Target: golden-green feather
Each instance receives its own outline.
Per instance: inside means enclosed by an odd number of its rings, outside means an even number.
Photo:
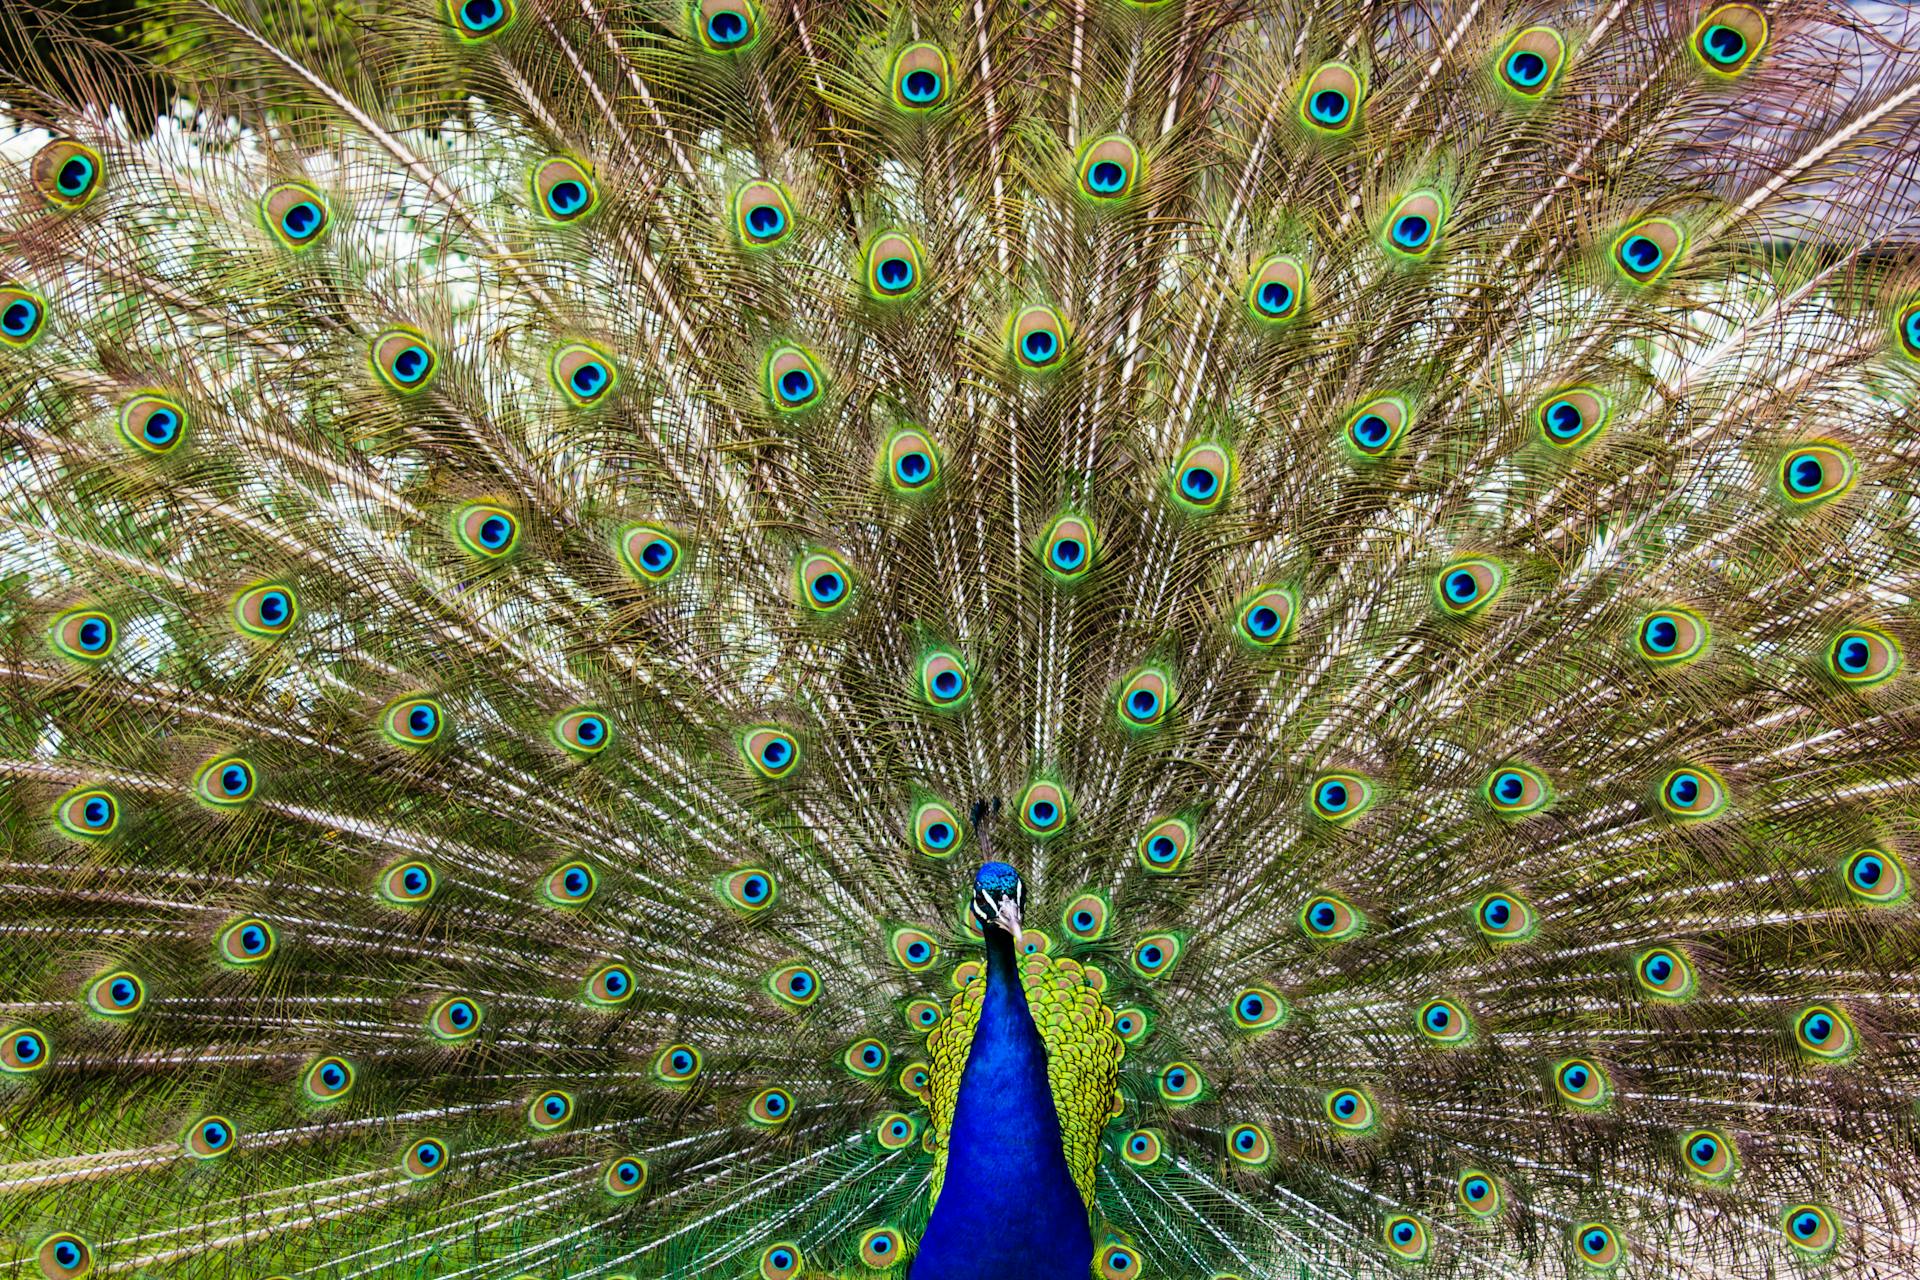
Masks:
[[[143,0],[148,44],[130,51],[69,6],[28,0],[0,14],[0,1270],[9,1277],[851,1277],[910,1270],[944,1172],[986,977],[973,869],[1003,858],[1025,881],[1024,987],[1099,1275],[1158,1277],[1911,1275],[1920,1270],[1919,725],[1915,677],[1920,371],[1920,28],[1895,5],[1333,0],[758,0]]]

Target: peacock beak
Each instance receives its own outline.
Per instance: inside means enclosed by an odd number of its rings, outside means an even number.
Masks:
[[[978,890],[975,895],[974,912],[984,925],[996,926],[1004,930],[1017,939],[1022,933],[1022,906],[1018,895]]]

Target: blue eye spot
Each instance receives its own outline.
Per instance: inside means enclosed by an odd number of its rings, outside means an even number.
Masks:
[[[1391,434],[1391,425],[1383,418],[1374,414],[1367,414],[1358,419],[1354,424],[1353,433],[1358,443],[1368,448],[1377,448],[1386,442]]]
[[[1095,923],[1095,918],[1091,912],[1084,909],[1076,912],[1073,918],[1073,924],[1076,930],[1084,931],[1092,929]]]
[[[425,736],[433,731],[437,722],[437,717],[432,708],[425,706],[417,706],[409,712],[408,722],[409,730],[418,736]]]
[[[81,647],[89,651],[96,651],[104,647],[108,640],[109,630],[107,626],[101,619],[89,618],[82,623],[79,629],[79,638]]]
[[[785,763],[791,754],[791,746],[783,739],[775,738],[768,742],[762,750],[762,759],[768,766],[777,768]]]
[[[1878,885],[1884,875],[1884,865],[1880,857],[1870,855],[1859,858],[1854,864],[1852,875],[1855,882],[1865,888],[1872,888]]]
[[[1262,285],[1257,294],[1258,303],[1262,310],[1269,314],[1278,315],[1288,310],[1291,305],[1293,296],[1291,288],[1280,281],[1268,281]]]
[[[959,692],[961,685],[961,680],[956,672],[950,670],[942,672],[935,677],[934,684],[935,692],[944,697],[953,697]]]
[[[430,364],[430,357],[424,349],[418,346],[410,346],[397,355],[393,360],[392,371],[397,380],[407,383],[415,382],[424,376]]]
[[[1393,1236],[1396,1243],[1406,1245],[1411,1243],[1415,1237],[1415,1230],[1411,1223],[1402,1222],[1395,1225]]]
[[[20,337],[30,332],[33,328],[38,315],[38,308],[28,301],[21,299],[14,301],[6,307],[4,313],[0,313],[0,329],[10,336]]]
[[[62,195],[75,196],[83,193],[91,183],[94,172],[94,165],[86,157],[76,156],[69,158],[63,165],[56,180]]]
[[[1566,1088],[1572,1092],[1578,1092],[1586,1087],[1590,1079],[1589,1072],[1583,1067],[1576,1065],[1568,1067],[1563,1073],[1562,1080]]]
[[[604,365],[590,362],[580,366],[572,375],[571,380],[573,387],[584,397],[589,397],[598,393],[607,383],[607,371]]]
[[[1328,904],[1320,904],[1315,907],[1310,916],[1315,927],[1324,930],[1333,928],[1338,918],[1334,908]]]
[[[284,592],[270,591],[261,596],[258,605],[258,612],[262,622],[270,626],[277,626],[286,620],[290,612],[290,600]]]
[[[1629,238],[1622,247],[1621,252],[1623,258],[1631,269],[1642,274],[1652,271],[1663,260],[1664,251],[1653,239],[1642,235],[1636,235]]]
[[[118,1004],[126,1004],[132,1002],[135,996],[135,989],[131,983],[124,979],[120,979],[111,984],[110,990],[113,1001]]]
[[[1077,540],[1068,538],[1057,541],[1052,548],[1051,557],[1056,566],[1063,570],[1072,570],[1078,568],[1085,560],[1085,549],[1083,544]]]
[[[916,69],[906,76],[902,84],[903,94],[908,100],[917,104],[925,104],[934,101],[941,92],[940,77],[933,72],[925,69]]]
[[[1242,1017],[1250,1021],[1255,1020],[1262,1016],[1265,1010],[1265,1002],[1259,996],[1253,995],[1244,996],[1240,1004],[1240,1010]]]
[[[1051,801],[1041,800],[1036,802],[1029,808],[1029,815],[1036,826],[1049,826],[1056,820],[1058,809]]]
[[[1473,1179],[1468,1182],[1466,1189],[1467,1195],[1474,1200],[1484,1199],[1490,1191],[1490,1185],[1479,1179]]]
[[[1811,1212],[1807,1212],[1795,1216],[1793,1223],[1793,1229],[1796,1235],[1802,1238],[1810,1237],[1817,1231],[1820,1225],[1819,1217]]]
[[[1704,45],[1709,56],[1721,64],[1730,64],[1738,61],[1746,51],[1747,43],[1744,35],[1733,28],[1715,23],[1705,34]]]
[[[1583,1237],[1582,1244],[1583,1248],[1587,1253],[1597,1255],[1605,1252],[1609,1239],[1603,1231],[1594,1230],[1586,1233]]]
[[[1821,486],[1824,476],[1824,469],[1818,460],[1809,454],[1794,460],[1790,468],[1790,483],[1797,492],[1810,493],[1817,491]]]
[[[1354,1114],[1358,1106],[1358,1099],[1353,1094],[1341,1094],[1334,1103],[1334,1109],[1337,1114],[1344,1118]]]
[[[1126,170],[1121,164],[1110,160],[1102,160],[1092,166],[1088,174],[1088,184],[1095,191],[1102,194],[1111,194],[1118,191],[1124,186],[1126,179]]]
[[[720,10],[711,15],[707,23],[707,35],[716,45],[725,46],[736,44],[745,38],[748,32],[748,24],[741,14],[732,10]]]
[[[913,268],[911,262],[903,258],[891,257],[882,261],[877,268],[877,275],[882,285],[890,290],[901,290],[909,286],[913,279]]]
[[[1578,435],[1584,424],[1583,418],[1578,408],[1570,402],[1563,400],[1554,403],[1547,411],[1546,418],[1549,431],[1559,439],[1570,439]]]
[[[313,232],[321,222],[321,211],[312,201],[301,201],[288,208],[282,217],[282,226],[289,236],[295,239],[303,239]]]
[[[266,943],[266,937],[264,931],[255,926],[249,926],[242,931],[240,941],[243,950],[249,954],[254,954],[264,950]]]
[[[564,217],[576,213],[588,203],[588,193],[586,187],[580,182],[569,179],[555,183],[547,192],[547,200],[551,211]]]
[[[1864,641],[1856,638],[1849,638],[1840,645],[1838,653],[1838,661],[1842,669],[1852,674],[1857,674],[1866,669],[1871,655],[1869,647]]]
[[[1051,332],[1043,329],[1038,329],[1026,335],[1022,342],[1023,349],[1028,358],[1037,363],[1051,359],[1057,351],[1057,340]]]
[[[928,826],[925,833],[926,843],[935,848],[945,848],[953,842],[955,832],[952,826],[944,822],[935,822]]]
[[[1425,243],[1430,234],[1431,224],[1426,217],[1415,214],[1408,214],[1396,221],[1393,234],[1396,241],[1404,247],[1415,248]]]
[[[931,460],[926,454],[919,452],[910,452],[902,455],[895,464],[896,474],[902,482],[911,485],[917,485],[927,479],[931,471]]]
[[[1314,95],[1310,104],[1310,110],[1315,120],[1327,125],[1337,125],[1345,119],[1350,109],[1347,95],[1331,89],[1323,89]]]
[[[747,216],[747,222],[754,235],[763,239],[778,235],[784,228],[786,223],[785,214],[776,206],[768,204],[753,206]]]
[[[1675,804],[1684,807],[1692,804],[1697,800],[1700,790],[1699,780],[1692,774],[1682,773],[1676,775],[1669,784],[1668,794]]]
[[[1171,860],[1178,851],[1178,845],[1170,838],[1164,835],[1154,837],[1149,843],[1148,849],[1150,857],[1157,862],[1163,862]]]
[[[803,996],[812,990],[812,979],[804,973],[795,973],[789,981],[789,990],[797,996]]]
[[[837,573],[825,572],[816,577],[810,585],[810,592],[816,600],[823,604],[831,603],[839,599],[845,590],[844,581]]]
[[[1329,811],[1338,812],[1347,806],[1349,799],[1348,789],[1344,784],[1337,782],[1327,782],[1320,787],[1319,798],[1321,806]]]
[[[1209,498],[1218,490],[1219,484],[1217,476],[1210,470],[1200,467],[1186,469],[1181,479],[1182,490],[1190,497],[1200,501]]]
[[[454,1003],[448,1010],[448,1018],[457,1027],[464,1027],[470,1024],[474,1018],[474,1013],[470,1005],[462,1001]]]
[[[1129,711],[1138,718],[1149,718],[1158,708],[1159,700],[1156,694],[1146,688],[1134,691],[1128,698]]]
[[[1429,1010],[1427,1016],[1428,1027],[1436,1032],[1445,1030],[1451,1022],[1451,1016],[1448,1010],[1443,1006],[1436,1005]]]
[[[1824,1015],[1816,1015],[1807,1020],[1804,1025],[1808,1040],[1816,1044],[1823,1043],[1831,1036],[1833,1028],[1832,1020]]]
[[[104,827],[113,817],[113,805],[103,797],[92,797],[87,800],[83,807],[83,819],[89,827]]]
[[[322,1069],[321,1075],[322,1083],[331,1088],[338,1088],[345,1080],[344,1072],[336,1065],[329,1064]]]
[[[1515,83],[1525,87],[1531,87],[1540,83],[1547,71],[1547,62],[1539,54],[1531,51],[1521,51],[1513,54],[1508,60],[1507,69],[1509,75]]]
[[[81,1254],[77,1246],[68,1241],[61,1241],[56,1244],[54,1251],[54,1258],[61,1266],[70,1268],[76,1266],[80,1262]]]
[[[1445,586],[1448,597],[1455,602],[1464,604],[1473,600],[1479,593],[1479,585],[1474,575],[1463,570],[1448,575]]]
[[[170,442],[177,433],[179,422],[178,416],[169,410],[162,409],[151,413],[147,418],[142,432],[150,442],[160,445]]]

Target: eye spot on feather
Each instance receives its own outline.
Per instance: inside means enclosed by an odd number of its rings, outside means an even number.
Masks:
[[[196,770],[193,787],[196,799],[217,809],[233,809],[244,805],[253,798],[258,781],[252,765],[240,756],[221,756],[204,763]]]
[[[1347,1136],[1360,1136],[1369,1133],[1377,1126],[1378,1116],[1372,1098],[1366,1090],[1351,1085],[1330,1090],[1324,1097],[1323,1108],[1325,1116],[1338,1132]]]
[[[1853,1024],[1836,1004],[1815,1004],[1805,1008],[1794,1018],[1792,1032],[1795,1045],[1806,1056],[1817,1061],[1829,1063],[1843,1062],[1853,1057],[1858,1049],[1858,1036]]]
[[[78,1280],[92,1273],[94,1266],[94,1256],[91,1244],[82,1237],[70,1231],[57,1231],[45,1237],[34,1252],[41,1274],[49,1280]]]
[[[1135,1007],[1126,1007],[1115,1011],[1114,1020],[1114,1029],[1125,1044],[1134,1045],[1144,1040],[1151,1030],[1151,1019],[1146,1010]]]
[[[51,644],[65,657],[84,663],[98,662],[111,655],[117,643],[118,631],[114,618],[99,609],[82,608],[65,611],[54,619],[50,629]]]
[[[31,346],[43,332],[47,314],[45,299],[16,282],[0,283],[0,347],[21,351]]]
[[[1536,26],[1521,31],[1508,41],[1496,60],[1496,80],[1510,93],[1524,101],[1535,100],[1544,96],[1555,84],[1565,60],[1565,44],[1559,34],[1549,27]]]
[[[810,609],[819,614],[831,614],[842,608],[851,597],[853,578],[847,566],[835,553],[819,549],[807,555],[801,560],[798,570],[798,584],[802,602]]]
[[[1561,1060],[1552,1066],[1552,1083],[1557,1096],[1568,1105],[1582,1111],[1597,1111],[1609,1105],[1611,1098],[1611,1082],[1605,1070],[1592,1059],[1578,1057]]]
[[[874,1227],[861,1234],[859,1249],[861,1260],[871,1270],[884,1270],[896,1266],[904,1254],[904,1244],[902,1235],[892,1227]]]
[[[1430,1236],[1425,1224],[1413,1216],[1402,1214],[1389,1217],[1383,1225],[1383,1240],[1387,1247],[1396,1257],[1408,1261],[1419,1261],[1425,1259],[1430,1251]]]
[[[905,46],[894,58],[890,76],[894,106],[911,114],[930,112],[949,103],[953,94],[953,74],[947,54],[937,44],[918,42]]]
[[[1494,561],[1482,557],[1455,561],[1442,570],[1435,579],[1435,592],[1442,612],[1450,617],[1463,618],[1482,612],[1501,592],[1505,583],[1505,568]]]
[[[657,584],[668,580],[680,566],[683,553],[678,537],[664,528],[650,524],[636,524],[622,531],[618,545],[620,559],[628,571],[647,583]]]
[[[34,155],[29,166],[30,182],[42,198],[60,212],[72,212],[91,202],[101,189],[105,174],[105,164],[99,152],[83,143],[70,139],[56,139],[45,144]]]
[[[563,1127],[572,1119],[575,1106],[573,1096],[562,1090],[555,1089],[545,1091],[538,1095],[528,1104],[526,1115],[528,1125],[537,1131],[552,1131]]]
[[[1329,942],[1338,942],[1354,937],[1363,930],[1365,924],[1364,915],[1343,899],[1331,894],[1320,894],[1311,898],[1303,905],[1299,917],[1301,928],[1309,938]]]
[[[1699,65],[1715,76],[1726,78],[1736,77],[1748,70],[1767,44],[1769,33],[1766,17],[1756,8],[1743,4],[1726,4],[1711,10],[1696,26],[1690,38],[1689,47]]]
[[[1233,1126],[1228,1130],[1226,1140],[1227,1153],[1235,1163],[1248,1168],[1263,1168],[1270,1163],[1273,1155],[1273,1144],[1271,1136],[1263,1126],[1248,1121]]]
[[[924,930],[910,927],[904,927],[893,930],[890,936],[890,948],[895,959],[903,968],[913,973],[925,972],[939,961],[940,949],[936,940]]]
[[[864,1038],[851,1044],[843,1056],[843,1062],[852,1073],[863,1078],[876,1078],[885,1073],[891,1056],[885,1045],[876,1039]]]
[[[1790,1207],[1782,1213],[1780,1221],[1783,1234],[1796,1252],[1809,1259],[1823,1259],[1830,1256],[1838,1246],[1840,1235],[1838,1223],[1831,1211],[1821,1205],[1804,1203]]]
[[[326,1055],[311,1063],[303,1075],[303,1091],[310,1101],[321,1104],[335,1102],[349,1095],[355,1085],[356,1071],[349,1061],[337,1055]]]
[[[1844,858],[1840,868],[1842,880],[1848,892],[1855,901],[1874,907],[1894,905],[1905,901],[1909,893],[1908,872],[1901,858],[1890,850],[1878,848],[1862,848]]]
[[[393,865],[382,872],[378,885],[380,896],[391,904],[405,906],[423,905],[432,899],[438,887],[437,875],[430,865],[418,860],[408,860]]]
[[[1029,836],[1038,839],[1046,839],[1057,835],[1066,828],[1070,810],[1069,800],[1066,791],[1059,784],[1044,780],[1030,782],[1018,805],[1019,824]]]
[[[1632,971],[1637,987],[1648,997],[1660,1001],[1678,1003],[1691,998],[1697,992],[1697,980],[1693,966],[1683,951],[1675,947],[1659,946],[1642,951],[1633,961]]]
[[[433,381],[440,364],[436,348],[424,335],[412,329],[396,328],[384,331],[375,337],[370,346],[371,366],[379,380],[390,389],[401,394],[412,394],[421,391]]]
[[[750,49],[759,40],[761,32],[761,12],[755,0],[699,0],[694,9],[694,26],[696,38],[707,52],[715,54],[734,54]]]
[[[1234,475],[1234,459],[1224,446],[1214,443],[1203,442],[1190,446],[1174,466],[1172,492],[1176,502],[1184,509],[1197,514],[1217,510],[1223,503]]]
[[[699,1077],[703,1064],[703,1059],[699,1050],[690,1044],[677,1043],[666,1046],[656,1056],[654,1063],[654,1074],[661,1083],[671,1086],[688,1086]]]
[[[737,234],[745,248],[756,249],[769,247],[785,239],[794,230],[794,218],[790,197],[780,184],[764,179],[757,179],[743,185],[735,194],[733,201]]]
[[[1573,1227],[1572,1236],[1576,1258],[1587,1268],[1597,1271],[1609,1271],[1619,1266],[1625,1256],[1617,1233],[1610,1225],[1599,1222],[1589,1222]]]
[[[66,835],[82,841],[103,840],[117,830],[121,815],[121,810],[117,797],[105,788],[89,787],[69,792],[56,803],[53,813],[56,825]]]
[[[1359,77],[1351,67],[1341,62],[1327,62],[1309,75],[1299,92],[1298,119],[1311,130],[1322,135],[1342,135],[1350,132],[1358,117],[1361,92]]]
[[[94,979],[87,987],[85,999],[89,1008],[103,1016],[115,1018],[129,1017],[139,1012],[145,1006],[146,990],[143,980],[130,970],[120,969]]]
[[[1315,777],[1309,785],[1309,803],[1311,812],[1318,818],[1336,825],[1345,825],[1356,819],[1371,806],[1375,798],[1374,786],[1369,779],[1352,772],[1328,772]]]
[[[273,930],[265,921],[255,917],[247,917],[234,922],[225,927],[220,936],[217,949],[220,957],[226,964],[243,967],[261,964],[271,958],[277,948],[277,939]]]
[[[1483,896],[1474,907],[1474,923],[1484,938],[1497,943],[1520,942],[1531,938],[1537,930],[1538,918],[1531,906],[1515,893],[1496,891]]]
[[[481,559],[498,559],[511,553],[517,544],[521,523],[512,512],[492,503],[475,503],[463,507],[455,512],[452,526],[455,539],[463,550]]]
[[[434,1006],[427,1018],[427,1029],[435,1038],[445,1042],[458,1043],[470,1040],[480,1032],[485,1020],[484,1009],[476,999],[462,995],[453,995],[445,998]]]
[[[263,224],[279,243],[290,250],[303,250],[318,242],[330,226],[331,216],[324,198],[317,189],[303,182],[289,181],[273,185],[261,198],[260,211]]]
[[[1192,825],[1181,818],[1166,818],[1149,827],[1138,841],[1136,847],[1139,864],[1146,870],[1158,874],[1171,874],[1182,869],[1190,851],[1194,837]]]
[[[505,31],[516,18],[516,6],[514,0],[446,0],[448,11],[457,35],[464,43],[476,43],[489,39]]]
[[[1303,312],[1306,304],[1309,274],[1305,264],[1290,255],[1275,254],[1262,261],[1251,277],[1247,288],[1246,303],[1249,315],[1257,324],[1276,329],[1298,318]]]
[[[1234,1025],[1243,1032],[1258,1033],[1282,1025],[1289,1015],[1285,1001],[1274,991],[1264,986],[1245,987],[1234,996],[1231,1008]]]
[[[1139,1167],[1150,1167],[1161,1160],[1163,1152],[1163,1139],[1158,1131],[1149,1129],[1134,1130],[1122,1138],[1120,1146],[1122,1158],[1129,1164]]]
[[[896,1112],[883,1115],[875,1125],[875,1137],[880,1146],[887,1150],[900,1150],[912,1144],[918,1135],[914,1121],[905,1114]]]
[[[1136,145],[1123,134],[1110,134],[1093,140],[1083,148],[1078,163],[1078,182],[1082,196],[1097,203],[1118,202],[1132,195],[1145,177],[1145,165]]]
[[[413,697],[391,704],[382,718],[382,728],[387,738],[396,744],[409,747],[424,747],[438,740],[444,726],[444,712],[438,701],[429,697]]]
[[[1405,434],[1413,420],[1412,410],[1404,398],[1397,396],[1381,396],[1365,402],[1349,416],[1342,433],[1344,442],[1355,460],[1362,463],[1378,461],[1390,453]]]
[[[1594,387],[1572,386],[1558,391],[1542,400],[1535,409],[1536,419],[1543,442],[1557,450],[1574,450],[1590,444],[1605,428],[1611,417],[1611,402]]]
[[[1138,1257],[1130,1247],[1116,1243],[1109,1243],[1102,1246],[1095,1256],[1095,1267],[1102,1280],[1132,1280],[1143,1273]]]
[[[52,1045],[45,1032],[31,1026],[15,1026],[0,1033],[0,1073],[19,1076],[28,1075],[41,1071],[53,1060]]]
[[[1490,1174],[1478,1169],[1466,1169],[1457,1180],[1457,1198],[1462,1207],[1475,1218],[1487,1220],[1497,1216],[1502,1210],[1502,1195],[1499,1184]]]
[[[1843,446],[1829,442],[1812,442],[1792,450],[1783,456],[1778,469],[1778,489],[1792,507],[1813,508],[1840,496],[1852,489],[1857,477],[1853,456]]]
[[[565,224],[579,221],[594,212],[598,204],[598,190],[585,166],[568,157],[552,156],[543,161],[531,172],[530,185],[534,206],[543,217],[555,223]]]
[[[1121,685],[1116,700],[1117,712],[1122,723],[1132,729],[1148,729],[1159,725],[1164,719],[1173,701],[1175,691],[1171,676],[1165,671],[1155,667],[1142,667],[1131,673]]]
[[[1053,579],[1062,583],[1070,583],[1079,579],[1089,571],[1095,559],[1096,545],[1093,526],[1090,521],[1077,515],[1063,514],[1055,519],[1044,538],[1040,551],[1041,564]]]
[[[1416,1029],[1429,1043],[1445,1047],[1455,1046],[1468,1042],[1473,1036],[1473,1022],[1462,1005],[1448,998],[1434,998],[1422,1005],[1417,1012],[1415,1021]]]
[[[1643,617],[1636,633],[1636,645],[1639,656],[1646,661],[1661,666],[1680,666],[1697,659],[1706,652],[1710,636],[1709,626],[1700,615],[1677,605],[1656,608]]]
[[[914,842],[920,852],[929,858],[946,859],[963,844],[963,827],[948,806],[936,801],[929,801],[921,804],[915,811],[912,827]]]
[[[785,1243],[777,1243],[767,1247],[761,1254],[759,1265],[760,1280],[791,1280],[798,1275],[803,1264],[803,1256],[795,1245]]]
[[[542,883],[543,894],[551,905],[568,908],[583,906],[592,899],[597,889],[597,875],[590,866],[577,860],[560,865],[550,872]]]
[[[1066,345],[1066,327],[1059,313],[1052,306],[1028,305],[1015,313],[1010,325],[1010,344],[1017,366],[1029,372],[1040,372],[1053,368],[1062,360]]]
[[[1200,1099],[1204,1091],[1204,1079],[1198,1068],[1189,1062],[1178,1061],[1168,1064],[1160,1073],[1156,1082],[1157,1091],[1161,1099],[1169,1105],[1180,1106],[1192,1103]]]
[[[802,1008],[813,1003],[818,997],[821,983],[818,973],[806,964],[794,963],[779,968],[768,978],[767,989],[777,1000],[794,1008]]]
[[[940,453],[931,436],[918,427],[903,427],[890,434],[882,451],[880,468],[891,491],[903,497],[916,497],[931,492],[938,484],[940,469]]]
[[[1903,659],[1903,649],[1893,637],[1877,629],[1862,626],[1847,628],[1837,633],[1827,646],[1825,656],[1827,672],[1845,686],[1859,689],[1870,688],[1893,678],[1900,670]]]
[[[950,652],[942,650],[931,653],[922,662],[920,669],[920,684],[922,697],[931,706],[942,710],[956,708],[965,701],[971,687],[967,668],[959,657]]]
[[[230,1121],[219,1115],[210,1115],[190,1123],[183,1138],[183,1147],[190,1157],[200,1160],[212,1160],[229,1154],[237,1144],[238,1136]]]
[[[1920,299],[1916,299],[1903,306],[1896,315],[1893,328],[1896,349],[1909,360],[1920,361]]]
[[[185,439],[190,423],[189,413],[179,401],[158,393],[148,392],[131,397],[122,407],[117,420],[120,433],[127,442],[141,452],[155,456],[169,454]]]
[[[750,1100],[747,1107],[748,1118],[754,1123],[763,1127],[772,1128],[782,1126],[791,1118],[795,1105],[794,1097],[787,1089],[776,1086],[763,1089]]]
[[[1177,934],[1161,932],[1149,935],[1136,944],[1129,956],[1129,966],[1137,976],[1147,981],[1158,981],[1172,972],[1182,953],[1184,943]]]
[[[1688,238],[1679,224],[1665,218],[1647,218],[1633,224],[1619,234],[1612,243],[1610,257],[1621,278],[1634,285],[1647,286],[1656,283],[1670,270],[1686,248]]]
[[[234,622],[243,633],[262,639],[276,638],[287,633],[300,616],[297,598],[291,588],[278,584],[267,584],[249,589],[234,599],[233,614]]]
[[[621,1156],[609,1162],[603,1175],[602,1182],[603,1189],[610,1195],[618,1199],[628,1198],[639,1193],[645,1187],[648,1176],[648,1167],[645,1161],[635,1156]]]
[[[619,382],[617,367],[609,355],[585,343],[572,343],[559,348],[552,357],[549,366],[549,378],[570,404],[577,408],[591,408],[603,402]]]
[[[1658,797],[1661,807],[1670,815],[1682,821],[1696,821],[1715,817],[1725,810],[1730,800],[1726,787],[1717,773],[1701,765],[1688,765],[1671,770],[1660,780]]]
[[[424,1181],[438,1176],[446,1170],[451,1158],[451,1153],[445,1144],[435,1138],[423,1138],[413,1141],[403,1154],[401,1162],[402,1170],[408,1177],[417,1181]]]
[[[1684,1135],[1680,1143],[1682,1158],[1689,1173],[1708,1184],[1723,1185],[1732,1181],[1738,1170],[1738,1157],[1735,1145],[1724,1132],[1713,1129],[1696,1129]]]
[[[1429,255],[1438,243],[1446,211],[1445,204],[1437,191],[1421,190],[1409,194],[1395,204],[1383,224],[1383,242],[1392,257],[1409,262],[1419,260]]]
[[[1527,765],[1511,764],[1493,771],[1484,786],[1483,795],[1495,812],[1507,817],[1524,817],[1540,812],[1553,802],[1553,790],[1545,775]]]
[[[603,965],[590,975],[585,986],[585,996],[589,1003],[603,1007],[617,1007],[629,1001],[637,988],[633,970],[627,965],[615,962]]]
[[[934,1001],[922,999],[909,1002],[904,1011],[904,1015],[908,1028],[922,1035],[931,1031],[940,1024],[943,1014],[941,1007]]]

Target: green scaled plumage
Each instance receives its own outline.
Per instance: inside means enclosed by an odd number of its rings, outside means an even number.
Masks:
[[[930,1034],[983,969],[967,899],[983,856],[1015,863],[1027,885],[1025,948],[1086,976],[1056,1016],[1110,1019],[1124,1054],[1091,1182],[1096,1268],[1108,1276],[1905,1276],[1920,1268],[1920,1041],[1911,871],[1920,841],[1915,505],[1920,289],[1910,165],[1920,134],[1915,32],[1837,3],[1547,5],[1195,0],[866,5],[708,0],[382,0],[312,29],[313,5],[165,0],[168,60],[139,66],[56,12],[0,15],[0,598],[0,1258],[20,1277],[904,1275],[927,1220],[935,1154]]]

